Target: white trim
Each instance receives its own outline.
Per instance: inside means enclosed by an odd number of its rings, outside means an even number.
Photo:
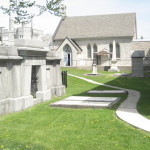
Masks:
[[[148,42],[146,41],[150,42],[150,39],[134,39],[133,42]]]

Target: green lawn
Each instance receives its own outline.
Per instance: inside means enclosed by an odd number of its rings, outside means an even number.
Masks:
[[[99,72],[103,75],[99,76],[86,76],[83,74],[90,73],[92,72],[87,70],[82,70],[70,69],[65,68],[63,69],[68,71],[68,73],[69,73],[80,76],[85,77],[89,79],[91,79],[98,82],[103,83],[110,85],[117,86],[119,87],[131,89],[139,91],[141,93],[140,102],[139,100],[137,108],[140,113],[150,119],[150,77],[141,78],[133,77],[114,77],[114,73],[110,72],[103,72],[105,71]],[[150,75],[150,73],[147,73],[145,74]]]
[[[135,128],[125,123],[117,118],[115,114],[115,111],[118,105],[116,105],[111,109],[67,109],[53,108],[49,107],[49,103],[56,101],[68,96],[75,95],[86,95],[85,92],[92,89],[99,89],[104,90],[109,88],[88,83],[85,81],[68,76],[68,85],[67,92],[65,96],[60,98],[55,98],[50,101],[37,105],[31,108],[24,111],[12,114],[5,115],[0,117],[0,149],[5,150],[149,150],[150,146],[150,134],[141,130]],[[95,77],[83,76],[99,82],[106,83],[112,85],[128,88],[137,90],[141,92],[141,97],[140,101],[138,105],[138,110],[147,117],[150,118],[150,91],[149,93],[150,85],[150,78],[122,78],[113,77],[111,73],[107,73],[103,72],[104,75]],[[68,69],[68,72],[81,76],[89,71],[80,70],[72,69]],[[117,95],[122,98],[122,102],[126,97],[126,95]],[[107,95],[100,95],[103,96],[109,96]],[[118,96],[116,95],[110,95],[113,96]]]

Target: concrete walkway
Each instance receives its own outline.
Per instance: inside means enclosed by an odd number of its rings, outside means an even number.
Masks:
[[[116,112],[116,115],[122,120],[136,127],[146,131],[149,132],[150,132],[150,120],[146,118],[139,114],[136,108],[137,103],[140,97],[140,92],[139,92],[135,90],[126,89],[113,86],[109,85],[96,82],[92,80],[77,76],[76,75],[68,74],[69,75],[73,77],[75,77],[86,81],[94,84],[101,85],[107,87],[123,90],[126,90],[128,92],[128,96],[126,100],[119,106]]]

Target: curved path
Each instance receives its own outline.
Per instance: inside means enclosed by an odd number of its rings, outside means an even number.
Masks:
[[[92,80],[77,76],[76,75],[68,74],[69,75],[86,81],[94,84],[101,85],[108,87],[122,90],[126,90],[128,92],[128,96],[126,100],[119,106],[116,112],[116,115],[122,120],[136,127],[146,131],[149,132],[150,132],[150,120],[146,118],[139,114],[136,108],[137,103],[140,97],[140,92],[139,92],[135,90],[126,89],[113,86],[96,82]]]

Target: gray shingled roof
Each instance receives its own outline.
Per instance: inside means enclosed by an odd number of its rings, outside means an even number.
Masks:
[[[62,19],[53,37],[54,40],[63,39],[64,39],[67,37],[74,39],[83,38],[89,38],[108,37],[115,37],[130,36],[134,36],[136,20],[136,14],[134,13],[128,13],[126,14],[116,14],[106,15],[86,16],[70,17],[66,17],[64,20]]]
[[[132,44],[132,49],[135,50],[148,50],[146,51],[150,50],[150,41],[146,41],[142,40],[144,41],[133,41]]]

